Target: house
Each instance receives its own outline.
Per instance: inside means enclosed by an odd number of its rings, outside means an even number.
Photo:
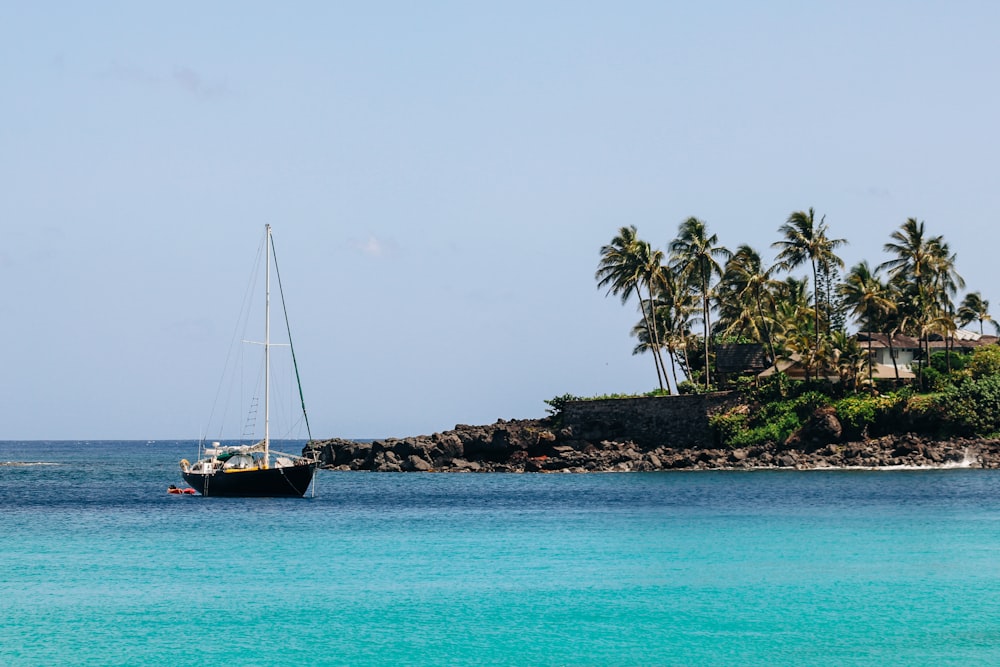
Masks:
[[[983,346],[997,344],[999,337],[992,335],[986,335],[971,331],[959,329],[946,338],[938,334],[931,334],[926,344],[932,352],[949,349],[966,353]]]
[[[795,354],[789,359],[779,360],[776,364],[758,374],[758,378],[766,378],[782,372],[791,380],[805,380],[805,368],[799,355]],[[916,376],[910,365],[901,365],[895,366],[877,363],[871,369],[872,378],[876,380],[913,380]],[[810,379],[836,383],[841,381],[840,374],[827,370],[825,375],[816,377],[814,369]],[[867,379],[867,372],[863,377]]]
[[[756,375],[770,366],[771,362],[765,346],[759,343],[726,343],[715,346],[715,365],[719,381],[723,382],[732,377],[747,374],[752,374]]]
[[[916,365],[926,346],[931,353],[948,350],[967,354],[978,347],[998,344],[1000,337],[963,330],[958,330],[946,338],[933,333],[926,342],[903,334],[895,334],[891,338],[887,334],[867,332],[860,332],[855,336],[862,350],[871,350],[872,368],[872,378],[878,380],[912,380],[916,378]],[[793,355],[791,359],[779,361],[762,372],[758,373],[758,377],[765,378],[780,372],[792,379],[805,380],[805,369],[798,355]],[[814,378],[836,382],[840,380],[839,376],[831,375],[826,377]]]
[[[979,347],[996,344],[1000,338],[966,330],[958,330],[946,338],[938,334],[931,334],[925,342],[915,338],[900,334],[893,336],[891,347],[887,334],[861,332],[857,333],[857,339],[862,348],[867,349],[870,339],[873,358],[876,364],[892,366],[894,356],[897,366],[911,368],[922,357],[923,347],[929,348],[930,353],[949,350],[962,353],[968,353]]]
[[[876,379],[896,379],[896,369],[900,371],[899,379],[911,379],[915,377],[912,371],[912,367],[921,349],[920,342],[915,338],[901,334],[896,334],[890,339],[888,334],[865,332],[859,332],[856,337],[859,344],[865,350],[870,349],[873,363],[873,374]]]
[[[767,378],[777,374],[782,373],[792,380],[805,380],[806,376],[806,370],[804,365],[801,361],[801,356],[797,354],[793,354],[787,359],[779,359],[775,364],[758,374],[758,378]],[[835,373],[818,376],[817,378],[815,368],[810,376],[812,380],[819,380],[835,383],[841,380],[839,374]]]
[[[887,334],[861,332],[856,335],[861,349],[868,350],[870,342],[872,362],[871,375],[874,380],[913,380],[916,376],[913,366],[920,351],[920,345],[917,339],[900,334],[893,336],[891,342]],[[765,378],[780,372],[792,379],[805,380],[805,369],[798,355],[793,355],[789,360],[781,360],[757,376]],[[841,378],[835,372],[816,379],[839,382]]]

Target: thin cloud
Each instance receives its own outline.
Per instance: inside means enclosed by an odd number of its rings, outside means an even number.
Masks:
[[[150,86],[162,84],[162,78],[140,68],[129,65],[124,65],[120,63],[113,63],[106,71],[101,74],[102,78],[106,78],[132,85],[137,85]]]
[[[173,73],[172,78],[173,82],[183,90],[197,97],[210,98],[226,95],[230,92],[225,82],[206,82],[201,75],[190,67],[175,67]]]
[[[170,86],[195,97],[206,99],[219,97],[227,95],[231,92],[226,82],[209,80],[196,70],[188,66],[175,66],[169,75],[152,72],[136,66],[113,63],[102,76],[131,85],[155,87]]]
[[[393,250],[393,244],[377,238],[373,235],[369,235],[367,239],[363,240],[352,239],[350,242],[352,247],[368,257],[379,258],[386,256]]]

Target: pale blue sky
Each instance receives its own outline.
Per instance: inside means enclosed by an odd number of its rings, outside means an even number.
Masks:
[[[274,226],[315,436],[376,437],[435,432],[455,425],[545,414],[543,400],[559,394],[645,391],[657,385],[651,362],[631,355],[635,310],[597,291],[593,278],[600,246],[628,223],[662,249],[690,214],[703,218],[729,248],[748,242],[770,257],[777,230],[791,211],[815,207],[834,235],[850,239],[844,260],[882,262],[881,245],[908,216],[949,240],[969,286],[1000,307],[995,281],[999,190],[996,184],[1000,5],[988,2],[428,2],[188,2],[96,2],[0,3],[0,226],[0,274],[4,278],[1,439],[197,438],[208,415],[248,268],[265,222]]]

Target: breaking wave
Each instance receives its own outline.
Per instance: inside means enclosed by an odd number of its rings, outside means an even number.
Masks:
[[[33,461],[0,461],[0,467],[21,467],[44,466],[57,466],[61,464],[55,462]]]

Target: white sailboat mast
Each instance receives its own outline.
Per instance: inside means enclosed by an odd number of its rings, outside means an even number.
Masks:
[[[271,226],[266,224],[266,240],[265,251],[266,257],[265,270],[265,330],[264,353],[264,395],[264,466],[269,468],[269,402],[270,386],[269,382],[270,366],[270,274],[271,240]]]

